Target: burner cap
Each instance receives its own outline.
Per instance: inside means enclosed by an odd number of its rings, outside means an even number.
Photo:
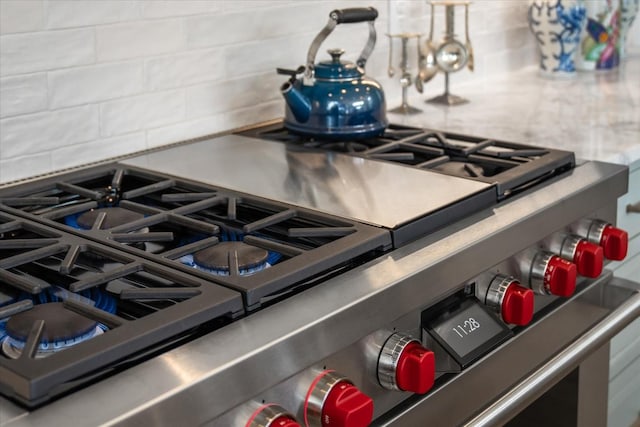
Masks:
[[[56,302],[36,305],[29,310],[24,311],[10,317],[6,324],[6,332],[8,336],[17,340],[25,341],[35,321],[40,320],[44,320],[45,324],[41,340],[41,342],[52,342],[70,340],[85,335],[97,327],[97,322],[80,315],[63,307],[63,303]]]
[[[229,241],[227,242],[222,242],[214,246],[199,251],[194,254],[194,260],[199,266],[214,270],[229,271],[229,255],[233,256],[237,252],[238,266],[239,270],[248,270],[263,265],[267,262],[268,255],[268,251],[257,247],[251,246],[239,241]]]
[[[101,228],[102,229],[108,229],[131,222],[144,218],[143,214],[122,208],[118,207],[108,207],[104,208],[99,208],[82,213],[77,219],[77,224],[82,228],[87,229],[91,229],[99,213],[105,212],[106,216]]]

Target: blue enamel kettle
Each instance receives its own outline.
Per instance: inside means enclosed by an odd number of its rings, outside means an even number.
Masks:
[[[330,13],[328,23],[312,42],[307,55],[307,64],[295,70],[278,69],[278,73],[291,76],[289,80],[282,85],[281,90],[286,102],[284,126],[292,132],[319,139],[359,139],[372,137],[382,134],[387,125],[385,97],[381,85],[376,81],[366,76],[364,69],[367,60],[374,48],[376,37],[374,22],[378,15],[377,9],[371,7],[335,10]],[[343,49],[329,49],[331,59],[314,64],[316,55],[322,43],[338,24],[368,22],[369,26],[369,38],[356,63],[340,60]],[[296,78],[302,73],[302,79]]]

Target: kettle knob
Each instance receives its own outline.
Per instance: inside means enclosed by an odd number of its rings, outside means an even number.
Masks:
[[[340,58],[345,52],[345,50],[341,48],[335,48],[331,49],[328,49],[327,52],[331,55],[333,64],[334,63],[340,63]]]

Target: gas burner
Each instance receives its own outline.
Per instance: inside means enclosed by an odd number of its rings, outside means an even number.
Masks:
[[[237,268],[240,275],[249,275],[269,267],[269,251],[237,241],[227,241],[199,251],[193,255],[193,266],[200,269],[210,272],[213,274],[226,276],[230,275],[230,259],[237,258]]]
[[[105,208],[99,208],[84,212],[77,217],[76,221],[78,228],[85,229],[91,229],[95,223],[99,215],[104,212],[106,215],[104,221],[101,225],[100,229],[109,229],[144,218],[143,214],[119,207],[107,207]]]
[[[41,320],[45,322],[37,353],[35,358],[42,358],[92,338],[103,333],[102,329],[96,322],[64,308],[63,303],[56,302],[36,305],[29,310],[13,315],[6,323],[6,336],[2,343],[2,350],[7,357],[14,359],[19,359],[28,336],[35,322]]]
[[[473,163],[461,161],[450,160],[450,161],[441,164],[433,167],[433,169],[449,174],[462,177],[466,176],[475,178],[482,176],[487,176],[483,167]]]

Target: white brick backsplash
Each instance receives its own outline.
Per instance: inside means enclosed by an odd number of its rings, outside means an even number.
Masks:
[[[181,20],[164,20],[162,21],[138,22],[100,27],[96,27],[96,34],[97,56],[99,61],[106,61],[142,57],[178,51],[184,44],[183,26]]]
[[[225,11],[239,11],[237,10],[251,11],[262,8],[274,7],[281,6],[292,5],[298,3],[299,5],[299,0],[268,0],[270,1],[263,0],[244,0],[240,1],[236,0],[217,0],[222,6]]]
[[[93,62],[95,57],[94,29],[79,29],[8,35],[0,36],[0,75],[4,76],[25,73],[49,70],[70,66],[87,64]]]
[[[528,2],[505,2],[509,5],[493,10],[486,11],[486,21],[489,26],[488,30],[492,32],[498,32],[505,30],[521,27],[528,27],[527,14]]]
[[[41,30],[44,26],[44,2],[41,0],[26,1],[22,0],[0,0],[0,34],[5,34]]]
[[[78,105],[112,99],[134,94],[141,92],[143,87],[143,61],[135,61],[134,62],[114,63],[70,69],[49,73],[50,108],[54,109],[62,107]]]
[[[185,121],[174,125],[157,128],[147,131],[147,147],[152,148],[215,133],[220,132],[228,128],[225,114],[219,114],[217,115],[203,117],[195,120]]]
[[[283,101],[279,100],[261,104],[240,110],[237,110],[226,113],[225,118],[226,128],[231,129],[266,121],[283,115],[284,107]]]
[[[148,131],[147,136],[147,143],[149,148],[160,146],[167,144],[221,132],[269,120],[282,114],[284,106],[282,101],[278,100],[259,104],[255,104],[250,107],[218,114],[211,115],[169,126],[155,129]]]
[[[233,13],[222,15],[212,15],[188,18],[186,26],[188,46],[201,47],[225,45],[257,40],[261,40],[280,37],[289,34],[294,30],[298,32],[307,32],[311,29],[318,31],[323,27],[327,19],[320,19],[326,9],[323,4],[300,4],[284,8],[257,9],[250,14],[244,13]],[[291,22],[295,22],[295,27],[291,27]]]
[[[185,96],[183,90],[174,90],[107,102],[101,106],[101,129],[103,137],[127,133],[139,130],[152,128],[178,122],[184,118],[185,110]]]
[[[92,0],[56,0],[47,2],[47,18],[46,22],[47,28],[54,28],[77,27],[101,24],[124,22],[139,18],[141,15],[141,6],[139,1],[105,0],[98,1]]]
[[[32,155],[7,159],[5,160],[0,160],[0,182],[6,182],[30,177],[52,171],[51,156],[51,152],[45,152]]]
[[[0,150],[2,159],[44,152],[60,147],[94,139],[98,137],[99,133],[98,110],[97,106],[86,106],[14,117],[0,120]]]
[[[47,79],[45,73],[10,77],[0,79],[0,118],[3,118],[16,115],[41,111],[47,108]]]
[[[313,36],[308,37],[284,38],[267,40],[257,43],[246,44],[239,47],[229,47],[225,49],[226,61],[226,75],[228,79],[234,79],[241,75],[245,75],[266,72],[275,72],[277,67],[293,69],[304,63],[309,43]]]
[[[201,117],[239,109],[282,98],[279,88],[287,77],[272,72],[262,75],[251,76],[233,80],[229,80],[218,83],[194,86],[186,89],[187,117]]]
[[[520,49],[516,51],[511,51],[505,50],[494,53],[487,53],[485,58],[486,72],[485,70],[486,75],[493,75],[503,73],[507,70],[512,70],[521,68],[537,61],[537,46],[532,46]]]
[[[529,46],[533,46],[536,42],[528,27],[523,27],[494,33],[488,33],[482,34],[474,38],[473,42],[474,52],[475,56],[483,57],[499,51],[510,50],[514,50]]]
[[[90,142],[68,146],[52,151],[51,156],[52,167],[57,170],[80,165],[121,155],[127,154],[146,149],[146,137],[143,131],[136,133],[109,138],[95,140]]]
[[[201,50],[163,57],[154,58],[147,60],[145,65],[146,87],[152,90],[179,87],[209,81],[220,80],[225,74],[225,58],[223,49],[210,49],[206,50]]]
[[[147,18],[155,18],[179,16],[192,15],[218,12],[223,9],[223,1],[199,0],[161,1],[147,1],[143,2],[143,16]]]
[[[398,76],[387,77],[389,41],[385,35],[396,22],[389,22],[389,0],[168,0],[0,0],[0,169],[0,182],[124,153],[230,129],[283,116],[283,101],[278,89],[286,77],[276,75],[275,67],[294,68],[304,63],[310,43],[326,23],[330,12],[335,8],[372,6],[378,8],[377,43],[365,70],[383,85],[389,108],[399,105],[401,89]],[[470,7],[470,33],[475,52],[475,73],[465,70],[452,76],[453,89],[465,82],[481,81],[490,75],[512,71],[537,62],[535,39],[528,29],[526,0],[475,0]],[[354,61],[360,53],[368,36],[366,24],[339,25],[319,49],[316,61],[328,59],[327,48],[340,47],[346,49],[345,59]],[[443,77],[439,75],[425,87],[424,99],[442,93]],[[435,39],[440,41],[444,25],[444,8],[437,7]],[[458,37],[464,38],[464,8],[457,8],[455,24]],[[428,31],[428,16],[407,17],[417,30]],[[634,26],[627,45],[640,45],[640,30]],[[409,61],[415,72],[415,44],[410,45]],[[395,43],[393,65],[398,69],[400,44]],[[29,167],[15,166],[18,159]]]

